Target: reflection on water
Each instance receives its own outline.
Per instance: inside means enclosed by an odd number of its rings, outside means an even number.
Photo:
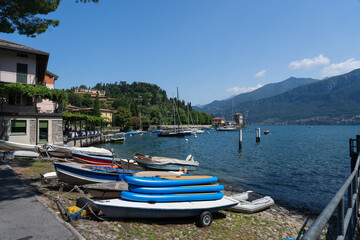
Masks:
[[[124,158],[132,158],[132,154],[138,153],[156,156],[165,156],[184,159],[191,153],[200,164],[196,174],[217,175],[222,183],[250,189],[263,195],[271,195],[277,202],[294,207],[314,211],[320,211],[332,197],[350,174],[350,160],[348,150],[348,140],[359,133],[360,128],[356,126],[315,126],[311,128],[307,126],[260,126],[261,130],[270,130],[270,135],[261,135],[261,143],[255,143],[255,126],[251,126],[243,131],[243,149],[239,153],[238,144],[239,132],[218,132],[213,130],[207,131],[198,137],[190,136],[183,138],[160,138],[153,134],[135,135],[131,137],[127,136],[126,142],[122,144],[103,144],[102,146],[108,149],[113,148],[118,155]]]

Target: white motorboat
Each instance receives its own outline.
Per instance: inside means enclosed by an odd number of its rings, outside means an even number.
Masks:
[[[235,212],[250,213],[258,212],[262,210],[266,209],[273,205],[274,205],[274,200],[269,196],[267,196],[250,201],[248,200],[249,198],[249,194],[253,191],[247,191],[249,192],[241,193],[236,195],[230,196],[232,198],[240,202],[236,205],[230,208],[230,210]]]

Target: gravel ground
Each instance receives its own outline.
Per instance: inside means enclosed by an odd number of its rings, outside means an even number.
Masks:
[[[101,221],[93,217],[73,221],[75,228],[83,235],[85,239],[249,239],[260,240],[292,238],[296,239],[300,237],[303,230],[304,223],[309,219],[306,215],[285,208],[276,204],[265,211],[252,214],[237,213],[228,211],[221,211],[214,214],[214,220],[211,226],[206,228],[200,228],[196,226],[193,218],[169,219],[152,219],[148,220],[132,219],[119,219],[112,221]],[[82,195],[76,192],[66,193],[72,188],[67,188],[61,189],[57,183],[53,182],[47,185],[42,185],[38,179],[34,180],[39,174],[48,164],[47,162],[43,167],[38,167],[39,163],[35,161],[36,169],[30,164],[23,165],[22,162],[12,161],[8,163],[10,164],[18,175],[33,188],[50,208],[61,216],[58,205],[54,199],[58,199],[64,207],[75,205],[76,199]],[[234,191],[225,191],[225,195],[229,195],[234,194]],[[313,221],[311,218],[307,226]]]

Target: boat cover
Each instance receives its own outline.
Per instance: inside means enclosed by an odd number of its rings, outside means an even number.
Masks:
[[[110,157],[112,156],[112,152],[108,150],[103,148],[91,147],[72,147],[60,146],[49,144],[44,144],[40,150],[49,152],[51,156],[51,152],[57,153],[65,157],[71,158],[72,156],[72,152],[78,152],[90,155],[103,156]]]
[[[0,140],[0,150],[12,151],[13,150],[31,151],[36,151],[37,147],[36,145],[27,144],[14,142],[2,140]]]
[[[193,166],[197,166],[200,164],[196,161],[194,161],[194,159],[192,155],[190,155],[185,159],[187,160],[182,160],[174,158],[160,157],[154,157],[146,156],[139,154],[135,154],[134,156],[134,160],[135,160],[138,162],[148,165],[158,165],[177,164]]]

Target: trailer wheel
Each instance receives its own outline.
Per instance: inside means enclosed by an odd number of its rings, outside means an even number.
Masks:
[[[198,220],[198,226],[201,227],[209,227],[211,225],[213,218],[212,214],[208,211],[205,211],[201,213]]]

